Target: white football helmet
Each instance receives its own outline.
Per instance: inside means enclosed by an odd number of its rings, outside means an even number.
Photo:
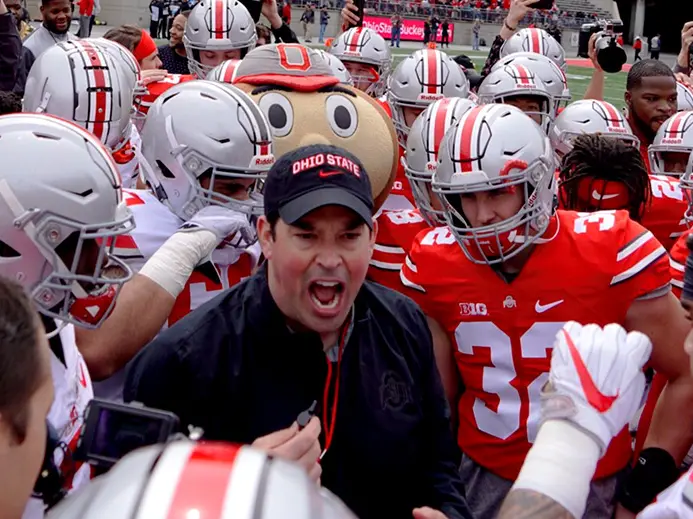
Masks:
[[[147,180],[160,200],[175,214],[186,221],[204,206],[211,204],[223,205],[250,215],[262,214],[263,206],[261,193],[264,177],[274,162],[270,127],[260,108],[246,93],[231,85],[203,80],[197,80],[176,85],[160,95],[149,110],[142,132],[142,152],[141,163]],[[247,199],[239,199],[233,196],[247,193]]]
[[[522,97],[531,96],[540,101],[539,111],[526,111],[527,115],[536,116],[540,119],[537,122],[545,132],[548,132],[552,119],[554,100],[548,88],[544,85],[542,80],[530,69],[520,64],[510,64],[497,69],[491,72],[485,77],[478,90],[479,104],[502,103],[507,103],[516,97]]]
[[[532,71],[534,74],[540,78],[543,84],[554,99],[552,114],[553,119],[557,116],[560,107],[570,102],[571,98],[566,77],[562,69],[551,59],[543,55],[529,52],[522,52],[509,55],[501,59],[493,66],[492,71],[502,68],[508,65],[521,65]]]
[[[200,51],[227,51],[237,49],[241,51],[241,59],[256,46],[257,38],[254,20],[246,7],[237,0],[201,0],[191,11],[187,21],[183,38],[190,71],[203,80],[213,67],[201,64]]]
[[[689,111],[693,110],[693,88],[677,80],[677,97],[678,111]]]
[[[548,139],[528,116],[518,109],[507,105],[490,104],[474,108],[463,115],[461,120],[446,133],[438,155],[438,165],[433,177],[433,190],[444,203],[446,221],[467,257],[473,262],[481,264],[498,264],[510,259],[534,243],[539,243],[548,227],[556,207],[555,159]],[[522,208],[514,215],[500,222],[475,227],[465,214],[463,196],[497,189],[520,190],[524,201]]]
[[[23,113],[0,117],[0,267],[0,274],[20,282],[31,296],[38,310],[44,315],[87,328],[97,327],[111,313],[118,290],[133,274],[124,263],[110,253],[117,237],[134,229],[134,221],[122,197],[119,172],[110,154],[95,136],[74,124],[49,115]]]
[[[469,93],[469,83],[461,67],[445,53],[439,50],[431,49],[423,49],[415,52],[400,62],[391,75],[388,81],[387,100],[392,109],[392,119],[397,132],[400,145],[405,148],[409,127],[406,122],[403,109],[405,107],[422,110],[435,101],[447,97],[453,97],[466,98]]]
[[[133,70],[128,56],[129,52],[117,43],[102,39],[81,39],[57,43],[39,55],[31,69],[27,78],[23,102],[23,112],[49,113],[74,122],[94,134],[111,150],[117,149],[129,138],[134,95],[139,77],[139,69]]]
[[[376,98],[384,94],[391,69],[392,57],[388,44],[376,31],[363,27],[356,27],[348,30],[336,37],[328,51],[348,67],[350,63],[356,63],[369,67],[369,74],[351,74],[355,87]]]
[[[554,37],[544,30],[536,28],[524,28],[512,35],[503,45],[500,52],[500,58],[504,58],[512,54],[520,52],[529,52],[543,55],[552,59],[564,72],[567,67],[565,59],[565,52],[563,48]]]
[[[350,73],[342,62],[335,56],[321,49],[314,49],[326,62],[332,71],[333,75],[339,79],[341,84],[353,86],[354,83]]]
[[[110,470],[64,500],[48,512],[47,519],[122,519],[151,519],[155,517],[222,519],[357,519],[333,493],[310,481],[305,471],[293,464],[249,447],[214,443],[196,443],[180,440],[139,449],[127,455]]]
[[[237,59],[231,59],[223,62],[215,67],[208,73],[206,78],[207,80],[221,82],[229,84],[233,84],[234,73],[241,60]]]
[[[552,146],[559,157],[563,157],[572,150],[574,138],[583,134],[596,134],[621,140],[638,147],[640,143],[633,133],[629,124],[621,111],[611,104],[605,101],[589,100],[585,99],[574,102],[567,106],[555,120],[549,133]]]
[[[417,207],[426,222],[431,226],[445,225],[445,215],[443,211],[434,209],[430,194],[432,178],[437,165],[439,148],[443,138],[448,129],[459,121],[465,113],[477,105],[469,99],[457,98],[444,98],[432,103],[417,117],[410,130],[406,148],[406,154],[401,158],[405,173],[409,181]]]
[[[693,151],[693,111],[683,111],[677,113],[671,117],[661,125],[654,139],[653,143],[649,146],[648,151],[652,173],[668,175],[677,177],[683,175],[686,171],[669,171],[665,162],[665,154],[670,153],[686,154],[689,159]],[[691,164],[688,159],[685,164]]]

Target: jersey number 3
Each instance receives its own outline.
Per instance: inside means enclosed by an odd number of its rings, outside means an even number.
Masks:
[[[473,405],[473,413],[478,429],[499,439],[506,439],[521,428],[521,415],[523,403],[528,406],[526,430],[528,440],[531,444],[536,437],[540,416],[540,392],[548,377],[548,372],[542,373],[525,387],[520,387],[512,384],[517,378],[516,362],[526,359],[545,359],[550,356],[556,334],[566,324],[562,322],[541,322],[533,324],[519,339],[519,351],[514,352],[511,338],[492,322],[462,322],[456,327],[455,334],[458,349],[462,354],[473,355],[478,348],[490,350],[490,366],[483,367],[482,380],[482,388],[484,392],[495,396],[491,400],[496,402],[495,411],[484,399],[476,398]]]

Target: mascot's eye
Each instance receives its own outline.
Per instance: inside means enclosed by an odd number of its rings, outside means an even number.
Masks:
[[[271,127],[273,136],[276,137],[283,137],[287,135],[291,132],[293,125],[293,111],[292,106],[288,98],[281,94],[276,92],[270,92],[263,96],[258,103],[261,109],[266,116]]]
[[[339,136],[343,138],[351,137],[356,131],[358,124],[358,117],[357,110],[353,103],[347,97],[340,95],[332,95],[327,98],[325,104],[326,116],[332,130]]]

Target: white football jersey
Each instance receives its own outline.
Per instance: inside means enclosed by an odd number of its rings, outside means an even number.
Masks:
[[[67,323],[58,334],[61,351],[61,356],[56,355],[52,348],[50,360],[55,396],[48,415],[48,421],[55,429],[61,441],[73,452],[76,448],[84,418],[86,406],[94,396],[92,384],[85,362],[76,345],[73,325]],[[87,483],[92,475],[90,465],[79,463],[73,465],[70,458],[65,459],[64,452],[58,448],[54,455],[54,461],[67,477],[66,483],[70,492]],[[32,498],[28,504],[23,515],[23,519],[38,519],[43,517],[43,504],[40,500]],[[60,327],[60,321],[55,321],[56,326]],[[52,344],[59,342],[54,338]]]

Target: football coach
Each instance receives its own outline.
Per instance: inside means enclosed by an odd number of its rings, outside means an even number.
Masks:
[[[314,478],[338,495],[362,519],[454,519],[470,517],[457,467],[457,453],[451,430],[448,409],[435,362],[431,337],[423,312],[407,297],[365,279],[375,239],[371,185],[361,162],[351,154],[335,146],[313,145],[283,155],[269,171],[264,190],[265,214],[258,220],[258,237],[266,262],[256,274],[196,310],[161,334],[137,356],[126,378],[125,399],[177,413],[183,425],[202,426],[206,439],[248,443],[302,464]]]

